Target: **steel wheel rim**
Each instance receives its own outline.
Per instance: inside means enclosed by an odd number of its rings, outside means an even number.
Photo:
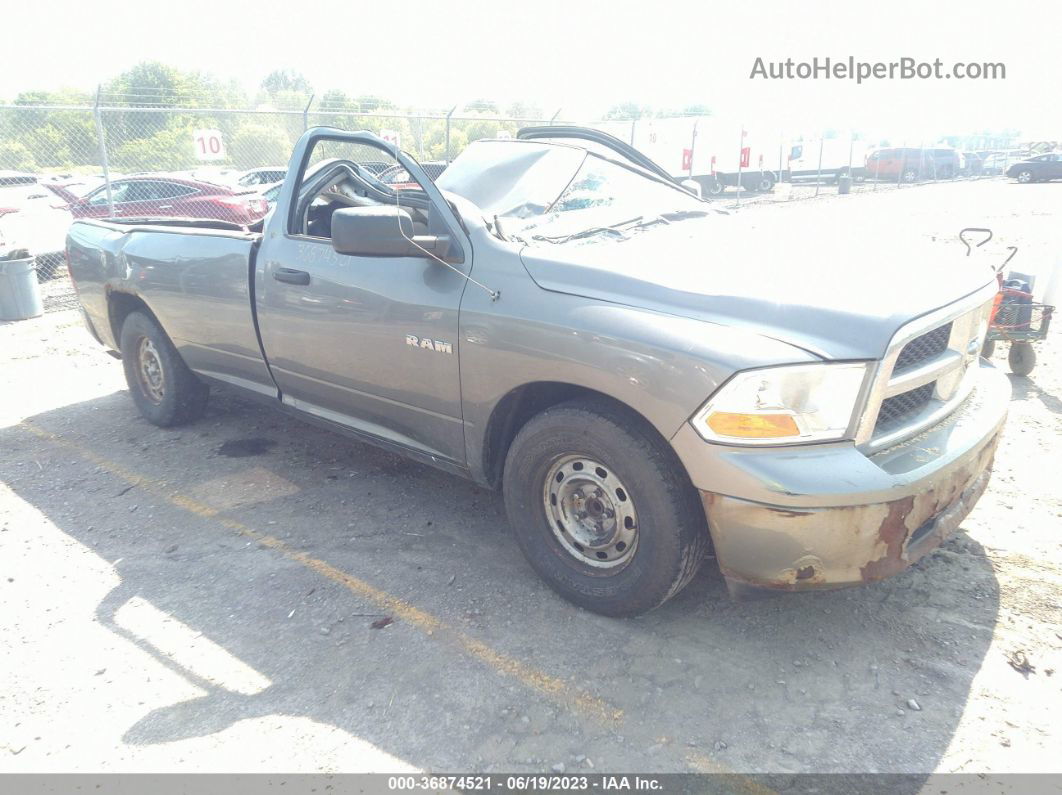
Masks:
[[[137,368],[139,381],[143,394],[154,404],[162,403],[165,393],[165,375],[160,356],[153,342],[148,337],[142,337],[138,345]]]
[[[1018,176],[1018,181],[1022,183],[1026,183],[1030,182],[1032,177],[1031,172],[1025,171],[1021,171]]]
[[[557,459],[548,470],[543,490],[544,506],[554,537],[566,552],[581,563],[600,569],[617,569],[629,563],[636,551],[638,539],[638,520],[633,500],[627,487],[613,471],[590,456],[571,454]]]

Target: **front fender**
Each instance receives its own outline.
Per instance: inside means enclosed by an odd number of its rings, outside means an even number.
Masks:
[[[531,279],[520,262],[518,247],[473,229],[477,279],[501,295],[495,302],[483,290],[466,289],[462,305],[460,327],[460,364],[468,463],[475,477],[480,478],[490,418],[503,399],[516,388],[543,382],[567,384],[602,393],[628,406],[647,420],[665,439],[670,438],[720,384],[739,369],[818,360],[804,350],[751,332],[679,316],[542,289]]]

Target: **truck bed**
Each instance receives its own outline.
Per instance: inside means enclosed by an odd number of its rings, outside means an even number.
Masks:
[[[69,267],[91,330],[106,346],[119,350],[118,331],[122,315],[141,305],[159,320],[190,367],[200,373],[267,393],[275,393],[255,330],[253,302],[254,262],[261,233],[224,221],[189,219],[146,219],[117,222],[88,220],[73,223],[67,237]]]

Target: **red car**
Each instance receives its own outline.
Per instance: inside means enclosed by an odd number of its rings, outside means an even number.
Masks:
[[[130,218],[171,217],[185,217],[203,219],[217,219],[244,225],[252,224],[266,215],[270,206],[259,194],[247,189],[229,187],[179,176],[154,174],[119,178],[111,183],[111,200],[113,204],[113,217]],[[106,186],[102,186],[81,198],[61,187],[47,186],[66,201],[74,218],[103,218],[112,217]]]

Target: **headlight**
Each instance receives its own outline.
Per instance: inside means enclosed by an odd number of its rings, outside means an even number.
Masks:
[[[705,440],[738,444],[774,444],[845,439],[854,424],[855,413],[867,372],[867,363],[844,363],[785,366],[746,371],[735,375],[716,392],[691,420],[693,425]]]

